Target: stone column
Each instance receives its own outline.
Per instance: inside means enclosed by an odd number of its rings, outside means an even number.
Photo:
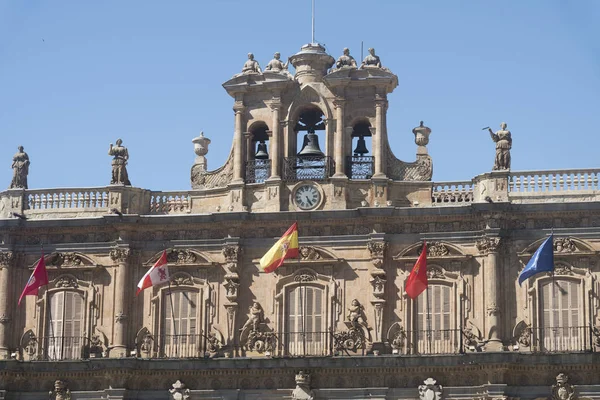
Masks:
[[[243,162],[244,158],[243,153],[243,132],[242,134],[243,114],[245,107],[242,101],[236,101],[233,108],[235,113],[234,147],[234,156],[233,179],[231,183],[236,184],[243,183],[243,170],[244,166]]]
[[[0,359],[8,359],[10,355],[10,350],[8,345],[10,332],[9,326],[11,321],[9,302],[10,290],[11,285],[10,280],[10,271],[14,258],[14,254],[8,250],[4,252],[0,252]]]
[[[334,145],[335,175],[334,173],[333,178],[346,178],[345,169],[344,144],[344,112],[345,100],[335,100],[334,104],[336,108],[336,127]]]
[[[373,178],[386,178],[385,171],[384,148],[385,142],[384,123],[384,109],[387,103],[383,100],[376,100],[375,104],[376,110],[375,133],[373,143],[373,149],[375,165]]]
[[[252,145],[252,141],[253,135],[249,132],[244,132],[243,135],[245,139],[246,149],[246,161],[249,161],[254,160],[254,156],[255,156],[254,152],[254,148]]]
[[[501,238],[499,237],[490,237],[486,236],[476,242],[476,246],[482,255],[486,255],[486,260],[484,270],[485,289],[484,298],[486,301],[486,329],[488,342],[485,347],[486,351],[503,351],[502,340],[500,336],[500,317],[501,292],[498,287],[501,281],[499,276],[498,259],[499,259],[498,250]]]
[[[280,153],[281,127],[280,116],[281,102],[274,102],[270,104],[272,112],[272,125],[271,148],[271,152],[270,156],[271,160],[271,175],[269,180],[279,180],[281,175],[280,160],[281,160]]]
[[[117,268],[115,276],[114,288],[115,292],[114,299],[114,316],[115,320],[114,327],[113,341],[109,356],[115,358],[127,356],[127,346],[126,342],[127,326],[128,317],[126,313],[127,309],[127,304],[130,300],[131,293],[128,290],[128,282],[127,278],[128,266],[128,262],[131,252],[129,248],[122,248],[118,247],[111,249],[110,254],[111,259],[117,264]]]

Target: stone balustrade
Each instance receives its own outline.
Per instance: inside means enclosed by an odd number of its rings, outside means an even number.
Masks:
[[[27,190],[26,195],[27,209],[33,210],[70,209],[108,209],[109,203],[109,193],[107,188],[59,188],[57,189],[43,189]]]
[[[432,192],[432,205],[445,205],[443,204],[454,205],[464,203],[470,203],[474,201],[474,185],[472,181],[450,181],[448,182],[443,182],[433,183]]]
[[[187,191],[169,192],[157,192],[150,192],[150,214],[166,214],[187,213],[191,213],[191,201],[189,193]]]
[[[556,194],[562,195],[566,192],[587,191],[594,191],[599,189],[599,181],[598,177],[600,169],[569,169],[567,170],[527,171],[520,171],[510,172],[509,177],[509,192],[516,193],[545,192],[543,193],[560,192]]]

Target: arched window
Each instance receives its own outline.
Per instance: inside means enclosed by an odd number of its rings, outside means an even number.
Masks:
[[[198,302],[198,292],[187,290],[173,290],[172,292],[164,291],[164,298],[162,302],[162,312],[163,318],[161,340],[160,345],[162,356],[167,357],[200,357],[202,352],[203,344],[201,332]]]
[[[48,320],[45,346],[47,354],[46,355],[49,360],[77,359],[84,358],[83,352],[85,344],[85,328],[84,299],[81,293],[74,291],[61,290],[54,292],[49,295]]]
[[[264,122],[260,121],[251,126],[248,136],[247,147],[246,180],[247,183],[261,183],[270,177],[271,167],[271,156],[269,153],[269,143],[270,133],[267,126]]]
[[[373,174],[373,166],[374,160],[373,156],[369,154],[372,147],[370,124],[368,121],[360,121],[355,123],[352,130],[352,140],[351,147],[352,155],[347,158],[346,168],[347,168],[346,174],[351,179],[370,179]]]
[[[321,287],[310,285],[299,285],[289,289],[286,296],[286,302],[287,308],[286,313],[287,319],[285,325],[285,347],[288,355],[323,355],[327,354],[327,332],[325,320],[326,311],[324,305],[325,295],[324,291]]]
[[[536,334],[541,351],[571,351],[584,350],[587,337],[587,331],[584,325],[584,317],[581,308],[581,285],[579,281],[564,279],[551,279],[540,284],[540,323]]]

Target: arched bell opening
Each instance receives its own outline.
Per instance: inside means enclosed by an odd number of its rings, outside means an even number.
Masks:
[[[271,162],[269,141],[271,132],[265,122],[260,121],[255,123],[251,126],[247,135],[247,149],[246,180],[247,183],[261,183],[270,177],[271,167]]]
[[[321,145],[326,144],[326,129],[325,116],[322,110],[315,106],[310,106],[299,113],[298,118],[294,125],[294,129],[296,142],[296,154],[288,156],[285,161],[284,168],[284,179],[289,181],[300,180],[324,180],[328,178],[333,170],[333,163],[331,157],[327,156],[321,149]]]
[[[353,125],[351,137],[351,148],[352,154],[347,157],[346,167],[347,169],[346,174],[351,179],[369,179],[372,177],[374,168],[374,158],[371,152],[373,147],[372,142],[371,124],[366,120],[359,120]]]

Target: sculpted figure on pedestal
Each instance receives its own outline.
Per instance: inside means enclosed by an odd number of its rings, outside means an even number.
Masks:
[[[336,62],[336,68],[339,69],[344,67],[349,68],[356,68],[357,66],[355,59],[351,56],[348,48],[344,48],[343,51],[343,55],[339,57],[337,61]]]
[[[265,71],[279,72],[283,72],[287,71],[288,67],[288,62],[284,63],[280,61],[280,53],[276,52],[273,59],[269,62],[265,69]]]
[[[242,69],[242,74],[255,73],[261,73],[261,69],[258,62],[255,59],[254,61],[254,57],[253,53],[248,53],[248,59],[245,63]]]
[[[27,179],[29,168],[30,163],[28,155],[24,151],[24,147],[19,145],[18,151],[13,157],[12,170],[13,168],[13,177],[10,186],[11,189],[15,188],[19,188],[28,189]]]
[[[366,68],[382,68],[382,67],[379,56],[378,57],[375,53],[375,49],[373,48],[369,48],[368,50],[369,54],[363,59],[360,69]]]
[[[366,319],[364,313],[364,308],[357,299],[351,301],[351,305],[348,309],[348,314],[347,319],[351,324],[353,328],[357,328],[361,325],[366,326]]]
[[[262,307],[259,302],[254,302],[249,311],[249,319],[239,331],[243,331],[250,326],[251,330],[258,331],[259,325],[263,320],[263,311]]]
[[[510,169],[511,159],[510,151],[512,146],[511,132],[505,128],[507,128],[507,124],[504,121],[501,125],[501,129],[494,133],[491,128],[487,128],[493,141],[496,142],[496,149],[495,162],[493,170],[506,170]]]
[[[122,139],[117,139],[115,147],[111,142],[109,149],[108,155],[113,156],[113,159],[111,163],[112,167],[112,175],[111,184],[116,184],[131,185],[129,180],[127,171],[126,167],[129,156],[127,148],[124,146],[122,146]]]

